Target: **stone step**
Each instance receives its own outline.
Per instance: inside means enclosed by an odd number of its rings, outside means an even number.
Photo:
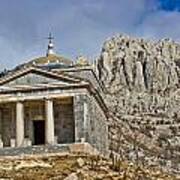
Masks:
[[[68,152],[69,152],[69,145],[64,144],[62,145],[49,145],[39,146],[23,147],[7,148],[9,147],[5,148],[1,148],[0,151],[0,156],[12,156],[23,155],[30,154],[28,155],[36,154],[51,153]]]

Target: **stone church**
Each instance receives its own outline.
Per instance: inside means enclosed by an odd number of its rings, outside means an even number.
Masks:
[[[51,35],[50,37],[46,56],[37,58],[18,66],[4,75],[0,79],[0,148],[11,147],[25,147],[29,146],[67,144],[88,142],[88,143],[100,151],[108,149],[107,108],[103,100],[103,89],[95,72],[94,66],[88,63],[88,61],[81,57],[75,62],[54,53],[54,46]]]

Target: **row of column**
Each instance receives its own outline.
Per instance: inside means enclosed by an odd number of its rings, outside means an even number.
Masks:
[[[47,144],[54,144],[55,140],[54,142],[54,118],[53,105],[53,101],[49,99],[45,100],[45,110],[46,114],[45,125],[45,140]],[[24,106],[23,102],[17,102],[16,105],[16,146],[18,147],[23,146],[24,138]]]

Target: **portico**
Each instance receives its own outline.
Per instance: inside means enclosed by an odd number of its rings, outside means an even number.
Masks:
[[[0,104],[1,114],[0,122],[1,126],[1,140],[3,144],[3,147],[12,147],[16,146],[17,147],[34,145],[51,144],[51,145],[56,144],[59,142],[68,143],[72,143],[75,139],[75,132],[73,110],[73,97],[66,97],[64,98],[57,98],[52,99],[46,98],[39,100],[27,100],[14,102],[4,103]],[[71,131],[71,134],[68,134],[69,138],[70,139],[63,137],[61,139],[60,135],[63,135],[63,131]],[[64,125],[66,119],[66,123],[69,123],[69,127],[63,127],[67,125]],[[38,123],[40,129],[38,129]],[[36,139],[40,138],[41,140]],[[62,109],[64,112],[63,114]]]

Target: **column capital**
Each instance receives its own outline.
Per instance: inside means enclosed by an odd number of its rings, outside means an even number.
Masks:
[[[53,98],[51,97],[44,97],[43,100],[48,101],[53,101]]]
[[[18,100],[14,103],[22,103],[22,105],[25,101],[23,98],[22,100]]]

